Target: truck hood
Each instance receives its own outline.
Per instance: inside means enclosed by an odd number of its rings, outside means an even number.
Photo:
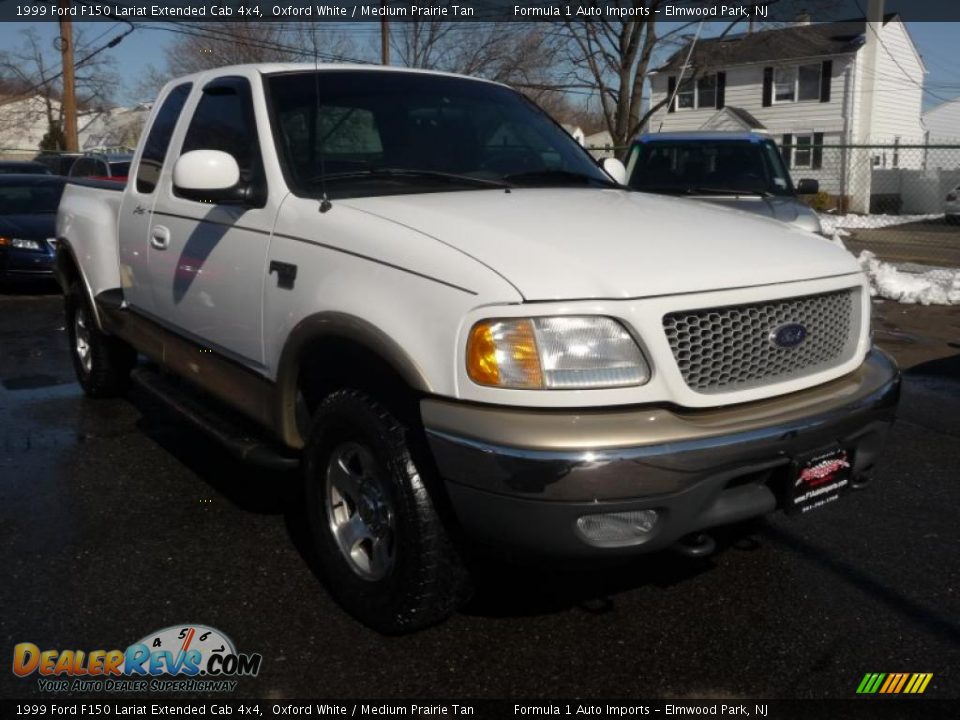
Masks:
[[[818,216],[815,211],[797,198],[787,197],[780,197],[738,196],[704,196],[696,198],[715,204],[772,218],[809,232],[821,232],[821,224]]]
[[[562,188],[544,189],[483,190],[350,199],[335,202],[421,232],[478,260],[515,286],[526,300],[648,297],[791,282],[860,272],[859,266],[849,253],[819,236],[791,228],[776,221],[704,203],[628,191]]]

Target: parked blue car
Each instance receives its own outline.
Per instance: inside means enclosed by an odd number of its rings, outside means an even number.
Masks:
[[[58,176],[35,174],[0,175],[0,281],[52,277],[55,252],[55,230],[56,214],[66,179]]]

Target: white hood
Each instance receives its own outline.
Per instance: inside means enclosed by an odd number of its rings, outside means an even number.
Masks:
[[[416,230],[472,256],[506,278],[528,300],[547,300],[604,298],[633,298],[754,286],[857,273],[861,270],[852,255],[821,237],[787,227],[780,222],[698,202],[620,190],[576,189],[519,189],[417,194],[340,200],[336,202]]]

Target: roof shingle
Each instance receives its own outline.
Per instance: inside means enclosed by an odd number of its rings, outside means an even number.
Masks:
[[[700,40],[695,47],[689,62],[694,68],[715,69],[740,64],[845,54],[855,52],[863,45],[866,28],[864,19],[793,26],[772,30]],[[689,49],[688,43],[671,56],[657,71],[679,70],[683,65]],[[884,25],[897,16],[896,12],[884,16]]]

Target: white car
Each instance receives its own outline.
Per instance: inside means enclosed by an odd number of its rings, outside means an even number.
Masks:
[[[960,184],[951,190],[945,197],[944,208],[945,220],[949,223],[956,223],[960,222]]]
[[[468,542],[589,562],[676,547],[691,555],[711,550],[710,528],[781,509],[802,514],[833,503],[845,490],[864,484],[878,460],[898,402],[899,374],[890,359],[870,345],[870,291],[854,257],[818,235],[733,210],[631,191],[616,160],[601,169],[565,131],[516,92],[500,84],[449,74],[363,66],[249,65],[207,71],[172,81],[161,92],[133,159],[127,187],[81,180],[68,184],[58,213],[58,275],[65,290],[68,333],[78,380],[91,397],[121,393],[131,377],[240,457],[271,467],[302,467],[306,514],[332,593],[350,612],[380,631],[399,632],[438,622],[464,600],[468,584],[461,553]]]

